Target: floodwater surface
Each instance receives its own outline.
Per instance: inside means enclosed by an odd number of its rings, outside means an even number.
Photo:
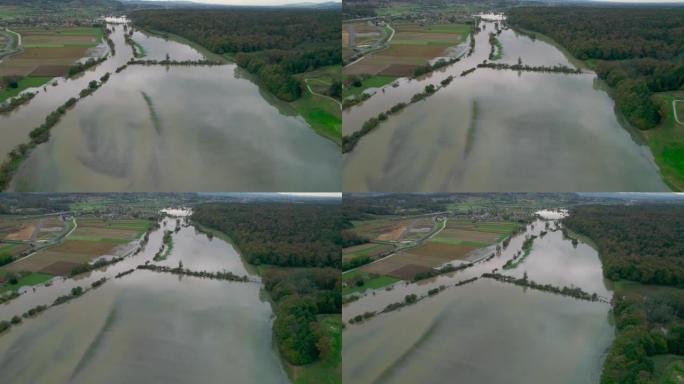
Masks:
[[[580,242],[575,246],[558,231],[550,231],[555,225],[546,228],[545,221],[538,220],[528,226],[526,231],[512,238],[507,248],[490,261],[481,262],[465,270],[415,284],[397,283],[389,291],[382,289],[371,292],[344,307],[343,318],[347,323],[350,318],[368,311],[380,311],[388,304],[401,301],[409,292],[423,297],[429,289],[451,285],[442,292],[396,311],[378,315],[362,323],[348,325],[343,334],[343,381],[358,383],[431,383],[456,382],[465,384],[521,382],[535,384],[550,383],[575,384],[598,383],[605,354],[615,335],[609,319],[610,305],[604,302],[589,302],[482,278],[472,283],[457,287],[452,284],[496,269],[506,275],[522,277],[527,272],[528,279],[557,286],[575,286],[609,300],[612,295],[604,283],[601,264],[596,251],[588,245]],[[531,254],[516,269],[502,270],[503,264],[517,252],[527,235],[540,235],[543,230],[548,233],[536,239]]]
[[[123,26],[114,24],[112,38],[116,45],[116,55],[77,79],[60,81],[57,87],[49,87],[28,104],[5,116],[0,116],[3,156],[18,144],[28,141],[28,132],[41,124],[46,115],[87,86],[88,82],[110,72],[111,79],[92,95],[78,102],[51,131],[51,139],[36,148],[14,176],[10,189],[21,191],[281,191],[340,191],[341,184],[339,147],[315,133],[289,105],[262,91],[249,76],[234,64],[215,66],[154,66],[130,65],[119,74],[113,71],[133,57],[132,47],[125,43]],[[203,59],[204,55],[189,45],[136,31],[133,36],[150,55],[142,59],[162,60],[167,56],[178,61]]]
[[[260,297],[261,289],[257,276],[249,274],[239,255],[231,245],[215,237],[211,240],[191,227],[184,227],[173,235],[174,249],[169,259],[155,264],[178,265],[179,259],[188,269],[214,271],[228,270],[240,275],[249,275],[255,282],[244,283],[205,279],[139,270],[118,279],[114,275],[150,260],[159,248],[165,228],[175,228],[175,220],[167,219],[167,225],[151,233],[149,242],[144,251],[112,266],[76,280],[57,281],[50,287],[39,287],[0,307],[0,318],[6,318],[39,304],[48,304],[77,285],[85,287],[103,276],[110,278],[105,284],[65,304],[51,308],[35,318],[28,319],[0,337],[0,369],[8,382],[99,383],[152,383],[224,382],[247,383],[289,383],[272,340],[271,328],[273,317],[270,304]]]
[[[486,29],[475,35],[476,47],[472,56],[419,80],[399,80],[399,87],[388,86],[360,105],[345,111],[343,118],[345,135],[359,130],[365,121],[420,92],[429,84],[438,85],[445,77],[454,76],[453,82],[425,100],[411,105],[362,138],[353,151],[343,156],[343,187],[345,191],[530,191],[603,190],[658,191],[667,190],[649,149],[623,124],[615,113],[613,101],[592,72],[575,75],[554,73],[522,72],[481,68],[462,78],[461,73],[488,59],[490,48],[488,33],[494,30],[494,23],[484,22]],[[509,29],[499,36],[504,54],[499,63],[516,64],[519,58],[525,64],[536,66],[573,65],[555,45],[519,34]]]

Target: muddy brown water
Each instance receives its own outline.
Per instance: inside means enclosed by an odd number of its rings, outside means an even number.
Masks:
[[[397,311],[381,314],[363,323],[348,325],[343,334],[343,381],[359,383],[440,383],[445,381],[463,383],[564,383],[573,384],[598,383],[605,355],[615,335],[609,316],[609,303],[583,301],[486,279],[480,279],[472,283],[458,287],[451,287],[434,296]],[[603,281],[601,264],[596,251],[590,246],[581,242],[575,246],[557,230],[535,240],[531,254],[516,269],[500,270],[504,263],[521,248],[525,234],[539,234],[544,228],[543,221],[536,221],[526,232],[513,238],[501,255],[466,270],[415,284],[398,283],[390,290],[369,291],[359,300],[343,307],[343,321],[368,311],[381,311],[387,304],[402,301],[406,294],[425,295],[429,289],[458,282],[498,268],[502,274],[522,277],[525,272],[530,280],[559,286],[576,286],[610,300],[612,293]],[[472,257],[476,259],[494,251],[495,246]]]
[[[409,106],[360,140],[355,149],[343,156],[343,187],[345,191],[524,191],[606,190],[659,191],[667,190],[650,151],[616,115],[613,101],[593,72],[577,75],[480,69],[463,78],[460,74],[487,59],[490,51],[488,32],[494,30],[493,23],[487,22],[487,29],[477,34],[474,54],[453,65],[419,80],[400,79],[398,87],[387,86],[365,102],[344,112],[343,131],[347,135],[360,129],[364,122],[400,102],[407,102],[429,84],[437,85],[448,76],[454,76],[453,83],[425,100]],[[569,58],[552,44],[507,30],[499,36],[504,52],[501,63],[516,64],[519,58],[526,64],[535,66],[572,65]]]
[[[255,191],[340,191],[341,184],[339,147],[315,133],[289,105],[262,91],[250,76],[233,64],[217,66],[130,66],[121,73],[114,73],[115,69],[127,62],[133,55],[131,47],[125,44],[122,25],[112,25],[116,55],[76,79],[59,79],[57,87],[49,86],[26,105],[6,115],[0,115],[0,151],[3,157],[18,144],[28,141],[28,133],[43,122],[45,116],[87,87],[89,81],[98,79],[109,71],[111,79],[92,95],[78,102],[51,131],[51,139],[35,149],[13,178],[10,189],[17,191]],[[134,36],[150,55],[146,59],[164,59],[167,52],[172,60],[196,60],[204,57],[202,53],[183,43],[135,31]]]
[[[164,227],[152,233],[144,252],[104,269],[74,280],[57,281],[50,287],[39,287],[0,307],[0,318],[5,319],[40,304],[49,304],[58,296],[68,293],[73,286],[86,286],[104,276],[111,278],[104,285],[65,304],[51,308],[0,336],[0,369],[8,382],[94,383],[206,382],[265,383],[289,383],[272,340],[271,329],[273,314],[269,303],[261,297],[261,285],[257,283],[240,283],[158,273],[140,270],[118,279],[112,278],[117,274],[150,260],[161,245]],[[258,281],[258,276],[251,274],[232,245],[216,237],[211,240],[191,227],[185,227],[173,235],[174,249],[168,260],[156,263],[177,266],[180,259],[187,269],[213,271],[228,270],[241,275],[247,274]],[[175,220],[167,218],[167,228],[175,228]]]

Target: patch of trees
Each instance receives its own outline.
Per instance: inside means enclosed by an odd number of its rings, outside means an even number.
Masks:
[[[146,270],[162,273],[169,273],[177,275],[185,275],[189,276],[219,280],[224,280],[242,282],[249,282],[249,277],[237,275],[229,271],[210,272],[206,271],[194,271],[183,268],[182,262],[179,262],[178,267],[162,266],[151,264],[146,264],[137,266],[137,269]],[[131,273],[131,271],[127,271],[127,273]]]
[[[180,61],[172,60],[168,57],[163,60],[154,60],[150,59],[146,60],[142,60],[130,59],[127,63],[127,65],[156,65],[179,66],[211,66],[224,65],[225,63],[221,61],[215,60],[188,60]]]
[[[287,101],[294,101],[302,95],[302,85],[293,75],[325,66],[341,64],[341,47],[339,41],[341,33],[341,15],[339,10],[283,9],[258,9],[200,10],[181,9],[183,10],[142,10],[134,12],[130,16],[136,25],[149,29],[180,35],[198,43],[218,54],[233,54],[237,64],[248,71],[257,75],[264,86],[278,97]]]
[[[196,206],[193,210],[192,220],[205,226],[225,233],[233,240],[244,258],[252,264],[267,264],[291,267],[307,267],[303,268],[268,268],[263,277],[264,288],[270,293],[276,316],[273,329],[280,353],[289,362],[296,365],[308,364],[327,357],[333,350],[334,340],[319,318],[321,314],[341,314],[341,282],[339,268],[341,264],[341,244],[346,243],[341,234],[343,226],[339,204],[312,203],[298,204],[273,202],[253,203],[207,203]]]
[[[331,268],[302,268],[293,270],[269,269],[264,276],[263,280],[266,290],[270,292],[273,301],[276,318],[273,326],[274,334],[281,354],[292,364],[299,365],[311,363],[319,359],[325,359],[331,353],[333,341],[317,316],[327,314],[340,314],[342,305],[340,270]]]
[[[68,73],[68,77],[72,77],[87,70],[88,69],[93,67],[107,60],[106,56],[98,59],[90,58],[84,62],[80,62],[75,64],[69,68]]]
[[[656,284],[684,288],[684,207],[676,204],[641,204],[633,206],[577,206],[563,221],[567,228],[590,238],[598,247],[602,260],[604,275],[611,280],[625,279],[647,284]]]
[[[357,221],[372,218],[377,215],[393,215],[426,214],[446,211],[449,204],[453,203],[454,194],[416,194],[398,193],[378,195],[374,194],[367,194],[345,193],[343,200],[343,218],[345,228],[349,229],[353,227],[352,221]]]
[[[375,9],[376,5],[369,3],[364,0],[357,1],[353,0],[342,1],[342,11],[344,19],[353,19],[360,18],[375,17],[376,15]]]
[[[511,10],[507,19],[511,25],[540,32],[553,38],[581,60],[597,60],[596,72],[599,78],[606,80],[616,91],[616,104],[632,125],[643,130],[657,126],[662,118],[659,109],[651,98],[653,92],[677,90],[684,86],[684,63],[680,60],[684,47],[684,9],[664,7],[519,7]]]
[[[72,277],[76,276],[80,274],[88,272],[117,263],[123,260],[125,257],[113,257],[115,258],[108,259],[102,258],[91,264],[82,264],[74,268],[70,271],[69,276]]]
[[[37,95],[37,92],[25,92],[1,104],[0,105],[0,113],[7,113],[30,101],[32,99]]]
[[[371,95],[367,93],[363,92],[353,98],[346,98],[342,101],[342,105],[343,109],[346,109],[355,105],[361,104],[363,102],[371,97]]]
[[[71,98],[47,116],[44,122],[38,127],[34,129],[29,133],[30,141],[27,143],[18,144],[8,155],[8,159],[0,165],[0,190],[4,190],[8,187],[12,177],[22,163],[29,155],[32,150],[38,145],[48,141],[50,136],[50,130],[60,121],[62,116],[81,99],[91,94],[109,79],[109,73],[101,77],[101,82],[91,81],[88,86],[80,92],[80,99]]]
[[[651,98],[654,92],[660,92],[681,89],[684,85],[684,63],[664,61],[648,58],[617,61],[600,61],[596,68],[597,75],[615,89],[615,100],[620,110],[635,127],[644,130],[652,128],[658,125],[662,119],[658,105]]]
[[[578,287],[559,287],[548,284],[542,284],[529,280],[526,273],[523,278],[517,278],[496,273],[485,273],[481,275],[484,278],[490,278],[498,281],[512,284],[546,292],[548,292],[560,295],[572,297],[577,299],[595,302],[600,301],[607,301],[599,296],[595,293],[589,293]]]
[[[19,83],[23,78],[23,76],[3,76],[1,79],[0,83],[2,86],[2,88],[8,89],[16,89],[19,87]]]
[[[213,203],[201,204],[193,209],[192,220],[205,226],[223,232],[235,242],[244,257],[249,263],[257,265],[264,264],[293,267],[332,267],[339,268],[341,264],[342,227],[341,208],[338,204],[315,203],[299,204],[273,202],[263,203]]]
[[[407,306],[415,304],[420,301],[429,297],[432,297],[451,286],[440,285],[439,286],[428,290],[426,294],[419,296],[415,294],[407,294],[403,301],[388,304],[381,312],[372,311],[361,314],[354,317],[349,320],[350,324],[360,323],[372,318],[379,314],[395,311]],[[457,282],[452,287],[457,287],[474,282],[474,281],[478,280],[478,277],[475,277]]]
[[[163,239],[162,243],[159,249],[156,253],[153,258],[154,261],[161,261],[166,259],[171,252],[173,248],[173,244],[172,233],[174,233],[170,230],[164,230]]]
[[[601,384],[644,383],[652,383],[655,369],[652,356],[664,354],[684,355],[684,292],[676,290],[642,291],[638,289],[630,289],[623,292],[617,292],[613,299],[613,316],[617,330],[616,337],[604,363],[601,380]]]
[[[380,123],[385,121],[392,115],[401,112],[407,105],[406,103],[400,102],[385,112],[382,112],[376,117],[371,118],[364,123],[361,129],[354,132],[350,135],[344,135],[342,139],[342,152],[344,153],[351,152],[361,138],[369,133],[379,126]],[[425,86],[424,91],[414,95],[412,97],[409,104],[418,102],[437,92],[442,87],[437,87],[431,83]]]
[[[489,56],[489,60],[493,60],[492,61],[501,59],[502,55],[502,49],[503,51],[502,45],[496,36],[501,33],[498,29],[498,23],[497,25],[497,33],[489,33],[489,42],[491,47]]]
[[[462,270],[466,269],[473,266],[473,263],[463,263],[457,266],[450,264],[448,264],[440,268],[436,269],[432,269],[429,271],[417,273],[413,278],[414,282],[445,274]]]
[[[510,259],[503,265],[503,269],[513,269],[523,262],[526,257],[530,254],[533,246],[534,240],[538,237],[535,235],[525,238],[522,245],[522,249],[519,251]],[[543,232],[544,236],[547,233]],[[507,246],[508,242],[504,245]]]
[[[520,63],[514,65],[502,63],[482,63],[477,65],[478,68],[489,68],[499,70],[510,70],[519,71],[540,72],[553,73],[576,74],[582,74],[583,72],[580,68],[572,68],[564,65],[548,66],[536,66],[524,65]]]
[[[447,60],[445,59],[441,59],[437,60],[434,64],[428,64],[424,66],[420,66],[415,69],[413,76],[418,77],[424,75],[433,71],[456,63],[460,61],[460,58],[452,58]]]

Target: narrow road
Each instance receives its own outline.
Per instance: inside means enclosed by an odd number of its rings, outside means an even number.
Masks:
[[[36,254],[36,253],[44,248],[56,245],[56,244],[60,243],[67,237],[77,229],[77,223],[75,219],[76,218],[72,218],[72,223],[73,221],[74,226],[69,232],[64,235],[57,238],[51,241],[47,242],[41,246],[36,248],[33,252],[21,258],[17,259],[13,261],[8,265],[14,264],[20,261],[28,258]],[[68,228],[68,224],[64,223],[66,224]]]
[[[676,105],[677,102],[684,102],[684,100],[673,100],[672,103],[673,111],[675,120],[678,124],[683,125],[684,125],[684,121],[680,121],[677,114]]]
[[[310,86],[309,84],[309,80],[316,80],[324,83],[326,83],[318,79],[310,79],[306,78],[304,79],[308,90],[311,94],[315,95],[332,100],[334,102],[339,106],[340,110],[342,109],[342,103],[338,101],[332,97],[315,92]]]
[[[395,255],[404,250],[414,248],[419,246],[423,244],[424,242],[429,240],[440,233],[440,232],[446,228],[447,220],[448,220],[446,216],[442,222],[442,227],[431,233],[423,239],[416,241],[412,244],[404,246],[399,246],[390,254],[386,256],[373,261],[367,264],[365,264],[356,268],[345,271],[342,273],[348,273],[362,267],[366,266],[371,265],[380,261],[385,260]]]
[[[20,49],[22,44],[22,36],[18,33],[13,31],[8,28],[6,28],[6,31],[13,34],[17,36],[17,49]]]
[[[369,51],[361,57],[358,59],[344,66],[344,68],[350,67],[351,66],[359,62],[364,59],[370,54],[371,54],[376,51],[387,47],[390,43],[394,36],[396,32],[389,24],[385,25],[391,30],[391,34],[387,41],[376,48]]]

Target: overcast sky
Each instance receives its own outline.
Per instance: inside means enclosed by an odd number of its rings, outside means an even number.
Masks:
[[[341,0],[189,0],[195,2],[209,4],[218,4],[241,5],[283,5],[287,4],[308,3],[320,3],[333,1],[334,2],[341,2]]]
[[[624,3],[680,3],[684,4],[684,0],[596,0],[599,1],[609,2]]]

